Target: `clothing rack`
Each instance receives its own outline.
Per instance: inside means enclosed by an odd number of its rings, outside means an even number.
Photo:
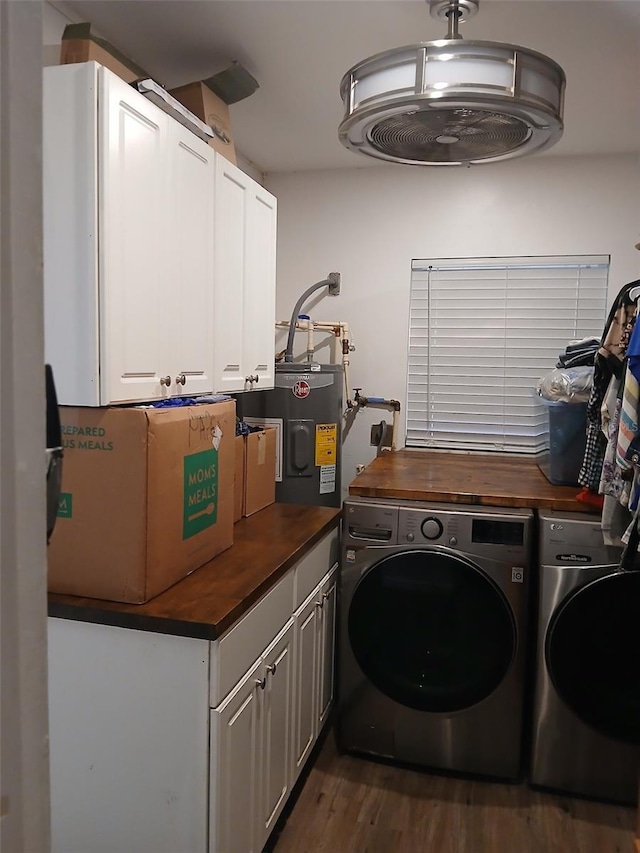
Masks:
[[[618,546],[628,543],[631,532],[637,523],[637,513],[640,501],[640,324],[636,324],[639,307],[640,279],[625,285],[618,293],[611,306],[594,363],[593,385],[587,409],[587,439],[583,462],[578,478],[579,483],[595,496],[602,496],[602,527],[605,544]],[[627,563],[635,564],[636,546]]]

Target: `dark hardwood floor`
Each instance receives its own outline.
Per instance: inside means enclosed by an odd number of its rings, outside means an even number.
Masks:
[[[634,853],[635,809],[603,804],[533,791],[525,785],[511,785],[434,775],[337,753],[333,731],[328,732],[291,808],[281,819],[267,849],[275,853]]]

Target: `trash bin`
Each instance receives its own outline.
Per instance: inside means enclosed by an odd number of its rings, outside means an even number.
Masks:
[[[584,457],[586,440],[587,418],[587,402],[568,402],[552,401],[541,398],[541,402],[547,407],[549,423],[549,450],[538,457],[538,467],[553,485],[578,486],[578,476]]]

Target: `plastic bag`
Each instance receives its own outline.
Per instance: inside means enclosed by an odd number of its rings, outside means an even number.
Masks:
[[[572,368],[556,368],[546,374],[538,380],[536,387],[537,394],[544,399],[552,402],[581,403],[588,402],[593,384],[594,366],[580,366]]]

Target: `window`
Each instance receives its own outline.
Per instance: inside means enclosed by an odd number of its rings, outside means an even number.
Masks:
[[[534,394],[537,380],[554,366],[570,340],[602,335],[607,309],[608,256],[588,257],[560,257],[413,261],[412,265],[407,396],[407,446],[506,451],[532,453],[542,450],[547,444],[547,411]]]

